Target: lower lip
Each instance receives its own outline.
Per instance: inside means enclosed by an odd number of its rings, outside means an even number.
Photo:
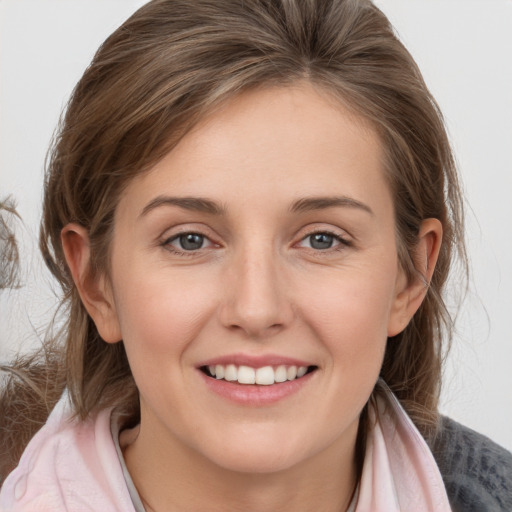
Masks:
[[[275,403],[299,392],[311,379],[316,372],[316,370],[298,379],[270,385],[249,385],[226,381],[222,379],[218,380],[208,376],[201,371],[198,370],[208,388],[217,394],[233,402],[244,405],[259,406],[269,405]]]

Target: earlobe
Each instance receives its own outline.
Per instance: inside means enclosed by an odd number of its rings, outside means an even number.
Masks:
[[[83,304],[96,326],[101,337],[108,343],[114,343],[121,340],[121,333],[111,289],[104,275],[95,275],[91,272],[90,257],[90,248],[88,232],[85,228],[75,223],[65,225],[61,232],[61,241],[65,257],[69,268]]]
[[[418,242],[413,257],[416,272],[414,277],[408,280],[402,271],[397,281],[396,294],[388,325],[388,338],[397,335],[405,328],[420,306],[426,295],[438,258],[442,240],[443,229],[440,220],[430,217],[422,222],[418,235]]]

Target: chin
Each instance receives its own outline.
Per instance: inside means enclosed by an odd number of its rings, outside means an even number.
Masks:
[[[253,474],[270,474],[288,470],[299,464],[300,458],[296,457],[289,457],[284,454],[267,454],[262,452],[249,454],[244,450],[242,450],[238,453],[220,458],[220,460],[214,461],[216,464],[226,470],[238,473]]]
[[[218,445],[219,449],[203,451],[203,455],[210,459],[214,464],[226,470],[241,473],[265,474],[284,471],[297,465],[308,457],[303,448],[305,443],[284,443],[280,435],[273,438],[261,439],[261,436],[247,434],[243,439],[234,439]],[[252,439],[248,444],[247,439]]]

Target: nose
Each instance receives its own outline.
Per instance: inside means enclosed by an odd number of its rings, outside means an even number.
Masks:
[[[282,330],[290,324],[294,314],[292,304],[289,299],[289,287],[278,262],[278,257],[270,251],[261,250],[253,251],[248,250],[235,257],[227,269],[223,300],[220,315],[222,324],[231,330],[239,330],[249,337],[262,339],[273,335]]]

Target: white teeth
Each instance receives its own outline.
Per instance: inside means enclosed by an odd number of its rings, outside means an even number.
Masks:
[[[287,380],[287,370],[285,366],[281,365],[282,366],[278,366],[275,372],[274,378],[275,382],[279,383],[284,382]]]
[[[244,366],[240,366],[238,370],[238,382],[241,384],[254,384],[255,382],[256,374],[255,369],[250,367]]]
[[[215,375],[216,379],[223,379],[224,377],[224,366],[220,365],[216,365],[215,370]]]
[[[256,371],[256,375],[255,380],[256,384],[265,385],[271,385],[275,383],[274,376],[274,370],[270,365],[265,367],[259,368]]]
[[[223,379],[232,382],[237,382],[240,384],[247,384],[270,385],[294,380],[302,377],[307,373],[308,367],[304,366],[290,366],[280,365],[275,368],[271,366],[260,367],[256,369],[248,366],[237,366],[233,364],[223,365],[208,365],[208,370],[211,376],[219,380]]]
[[[297,372],[297,376],[298,378],[302,377],[306,374],[307,370],[307,367],[303,366],[302,366],[298,368]]]
[[[228,381],[237,381],[238,379],[238,372],[236,367],[234,364],[230,364],[226,366],[224,378]]]
[[[297,376],[297,367],[295,366],[289,366],[287,370],[287,380],[294,380]]]

